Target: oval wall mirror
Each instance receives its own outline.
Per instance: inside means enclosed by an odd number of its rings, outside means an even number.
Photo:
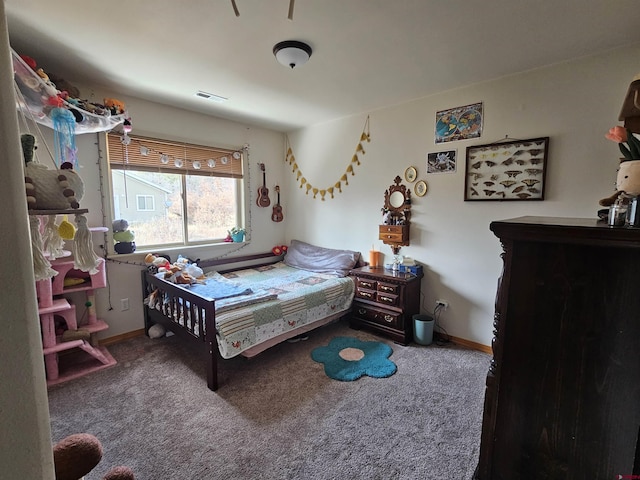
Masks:
[[[399,191],[395,191],[390,195],[389,200],[391,207],[392,207],[397,209],[403,206],[405,202],[405,198],[403,194]]]

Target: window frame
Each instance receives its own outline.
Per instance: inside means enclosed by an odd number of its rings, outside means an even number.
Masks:
[[[244,243],[249,243],[251,239],[249,210],[250,206],[247,200],[249,196],[248,159],[248,144],[240,148],[233,148],[213,147],[169,140],[162,138],[135,136],[129,136],[136,139],[165,142],[169,144],[187,145],[209,149],[216,152],[220,155],[226,154],[231,156],[235,152],[240,152],[239,167],[241,174],[229,172],[226,168],[224,174],[216,175],[206,174],[196,171],[192,168],[177,169],[151,168],[145,166],[131,171],[160,171],[160,173],[172,173],[181,175],[181,193],[186,196],[187,184],[187,175],[212,176],[231,178],[235,181],[236,216],[238,225],[243,225],[246,231]],[[105,220],[109,226],[115,218],[115,203],[112,170],[126,171],[128,168],[113,168],[110,161],[109,148],[110,136],[122,137],[123,133],[107,132],[99,138],[100,146],[105,153],[101,160],[106,167],[101,178],[102,187],[109,190],[102,196],[104,217],[109,216]],[[136,253],[156,252],[160,250],[167,253],[174,252],[188,254],[204,247],[211,248],[219,248],[230,244],[220,239],[209,239],[198,241],[187,241],[175,243],[148,245],[136,248]],[[182,219],[183,238],[188,238],[187,232],[188,226],[187,208],[188,196],[186,201],[182,202],[183,221]],[[109,228],[108,237],[107,256],[123,256],[115,252],[113,238],[113,232]],[[216,162],[216,167],[222,164]]]

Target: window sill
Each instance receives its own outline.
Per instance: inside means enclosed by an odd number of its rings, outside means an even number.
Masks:
[[[191,258],[204,258],[213,257],[220,254],[219,252],[230,253],[244,247],[250,243],[248,240],[243,242],[222,242],[200,245],[178,246],[153,248],[149,247],[137,248],[134,253],[119,254],[112,251],[108,253],[107,259],[126,262],[137,262],[144,263],[144,258],[148,253],[159,254],[168,254],[173,262],[180,255]]]

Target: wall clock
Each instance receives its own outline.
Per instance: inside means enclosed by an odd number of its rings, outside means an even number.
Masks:
[[[415,167],[411,166],[405,170],[405,179],[406,181],[411,183],[415,181],[417,177],[417,171]]]
[[[422,197],[427,193],[428,188],[427,184],[424,180],[420,180],[422,181],[419,181],[415,184],[414,191],[417,196]]]

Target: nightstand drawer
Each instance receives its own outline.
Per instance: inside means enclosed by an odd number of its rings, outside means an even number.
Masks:
[[[359,304],[355,304],[353,312],[354,314],[364,320],[397,329],[402,328],[402,314],[394,313],[380,310]]]
[[[357,288],[355,294],[356,297],[372,301],[376,301],[377,296],[376,292],[372,290],[368,290]]]
[[[399,302],[398,299],[400,298],[396,295],[391,295],[379,292],[376,295],[376,302],[386,306],[398,306]]]
[[[396,284],[385,283],[381,282],[377,282],[377,291],[384,294],[392,295],[396,295],[396,296],[400,294],[400,286]]]
[[[366,278],[356,277],[356,287],[358,290],[361,289],[373,290],[375,291],[377,287],[377,282],[374,280]]]

